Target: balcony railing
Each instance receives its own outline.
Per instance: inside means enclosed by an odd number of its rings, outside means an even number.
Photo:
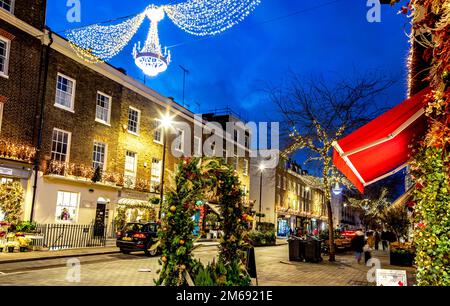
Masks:
[[[86,181],[94,181],[95,172],[94,168],[79,164],[69,163],[51,160],[47,162],[47,166],[44,170],[44,175],[56,175]],[[101,171],[101,175],[97,178],[96,182],[125,188],[143,192],[150,192],[150,181],[145,179],[131,177],[115,172]]]
[[[0,138],[0,158],[9,159],[23,162],[32,163],[36,155],[36,148],[10,140],[2,138]]]

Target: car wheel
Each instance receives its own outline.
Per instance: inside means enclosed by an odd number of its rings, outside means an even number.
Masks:
[[[121,249],[121,251],[122,253],[127,255],[130,254],[130,251],[125,250]]]

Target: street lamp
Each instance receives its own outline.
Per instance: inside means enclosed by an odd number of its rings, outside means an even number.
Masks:
[[[261,223],[262,205],[262,189],[263,173],[265,169],[265,166],[262,164],[259,165],[260,177],[260,191],[259,208],[259,223]]]
[[[162,116],[159,120],[160,122],[160,126],[163,130],[163,149],[162,168],[160,190],[160,207],[158,217],[159,220],[161,220],[162,207],[163,203],[164,191],[165,167],[166,154],[167,148],[167,129],[171,128],[173,124],[173,117],[168,114],[168,111],[166,114]]]

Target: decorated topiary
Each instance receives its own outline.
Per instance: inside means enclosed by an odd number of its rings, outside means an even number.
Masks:
[[[195,159],[184,159],[179,165],[172,184],[165,196],[163,207],[163,219],[159,235],[162,254],[159,262],[162,266],[159,277],[155,282],[157,285],[180,286],[188,284],[188,275],[195,281],[202,285],[213,283],[219,283],[225,285],[247,285],[251,282],[243,266],[246,245],[245,241],[246,233],[246,224],[243,218],[242,193],[237,175],[222,159]],[[223,217],[222,226],[225,236],[221,241],[219,261],[205,268],[199,261],[195,260],[192,254],[194,247],[194,222],[192,218],[196,210],[196,203],[206,198],[210,199],[219,197],[222,208]],[[217,271],[221,271],[220,275],[217,275]]]

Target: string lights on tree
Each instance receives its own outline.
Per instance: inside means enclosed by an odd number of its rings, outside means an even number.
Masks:
[[[139,29],[146,17],[150,20],[150,29],[143,47],[138,43],[133,50],[133,57],[137,66],[148,76],[155,76],[165,71],[170,63],[171,59],[170,51],[161,47],[158,32],[158,24],[167,15],[176,26],[190,34],[198,36],[216,35],[223,32],[244,20],[259,4],[262,0],[188,0],[188,1],[176,4],[159,6],[151,5],[146,8],[144,12],[118,24],[107,26],[97,24],[77,29],[67,31],[67,37],[72,47],[79,56],[91,64],[109,60],[118,54],[130,41]]]

